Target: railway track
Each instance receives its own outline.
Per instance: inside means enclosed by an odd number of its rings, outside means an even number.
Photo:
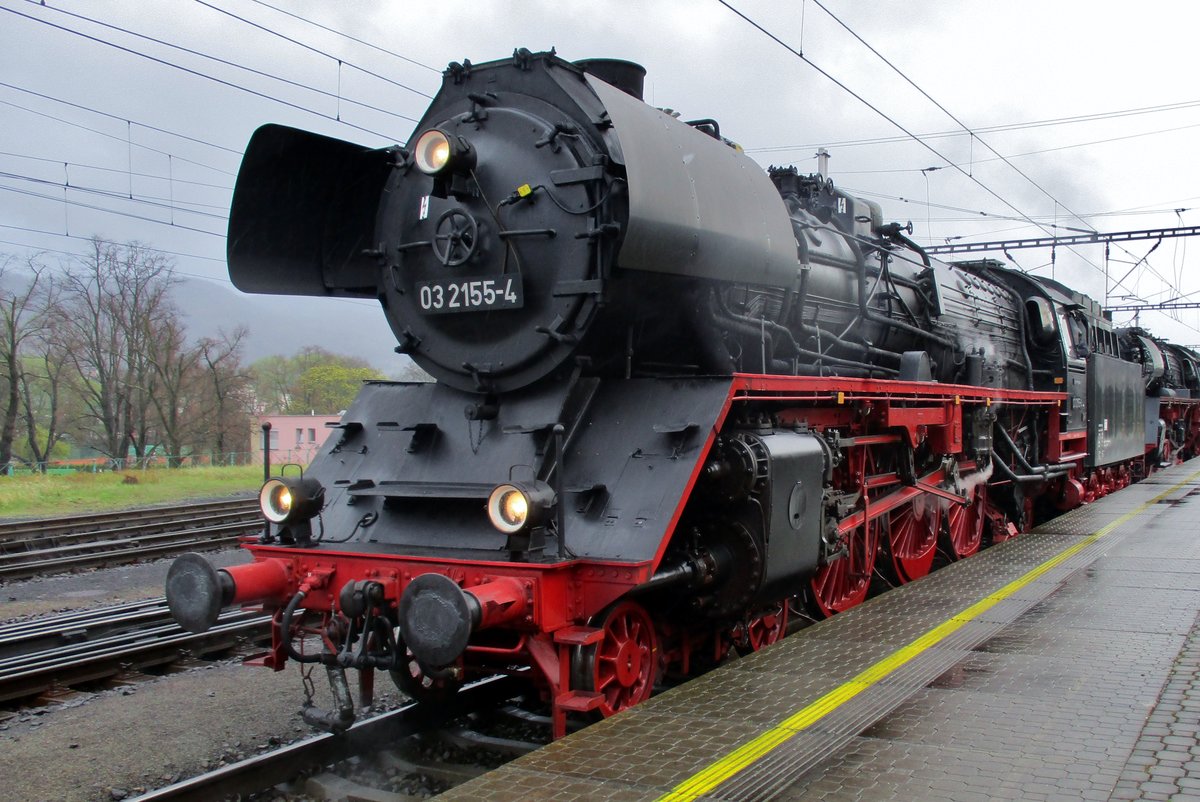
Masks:
[[[271,616],[239,610],[226,611],[212,630],[198,635],[186,632],[172,621],[164,598],[160,598],[0,626],[0,703],[7,704],[47,697],[64,689],[86,685],[161,667],[187,658],[222,653],[258,641],[267,635]]]
[[[345,734],[314,736],[139,796],[139,802],[195,802],[226,798],[242,798],[280,786],[288,789],[285,793],[302,793],[307,798],[378,798],[386,792],[394,799],[422,798],[476,776],[492,766],[477,762],[461,764],[447,758],[445,749],[424,750],[407,740],[415,736],[458,739],[460,751],[484,750],[500,757],[495,763],[536,749],[541,744],[480,734],[453,722],[513,699],[528,683],[512,677],[495,677],[465,687],[456,695],[439,706],[412,704],[356,723]],[[406,792],[382,791],[377,783],[346,775],[370,775],[357,764],[370,760],[381,764],[387,774],[413,775],[424,790],[410,797]]]
[[[0,524],[0,581],[21,579],[49,574],[139,561],[189,551],[212,550],[234,545],[243,537],[261,531],[262,520],[257,501],[251,497],[232,500],[200,503],[28,521],[16,521]]]
[[[524,740],[494,725],[491,716],[478,714],[528,691],[528,678],[496,677],[468,686],[451,699],[437,705],[412,705],[362,720],[341,736],[319,735],[147,794],[146,799],[216,799],[268,790],[281,784],[309,799],[344,799],[374,788],[392,793],[396,787],[417,789],[416,799],[458,784],[549,741],[549,718],[511,707],[504,717],[545,733],[540,740]],[[269,636],[270,615],[228,610],[210,631],[198,635],[186,633],[171,621],[164,599],[158,598],[0,626],[0,707],[52,701],[76,686],[88,688],[111,679],[124,683],[141,672],[250,645]],[[409,799],[402,790],[394,799]]]

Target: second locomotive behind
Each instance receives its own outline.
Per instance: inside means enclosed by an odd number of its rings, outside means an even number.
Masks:
[[[788,167],[763,171],[708,120],[682,121],[641,101],[642,68],[608,59],[574,63],[522,50],[501,62],[453,64],[407,146],[375,150],[280,126],[263,126],[250,141],[237,182],[227,239],[231,279],[246,292],[377,297],[400,345],[436,383],[368,383],[344,417],[334,440],[302,475],[270,480],[261,493],[271,533],[249,547],[255,562],[219,571],[197,556],[180,558],[167,581],[176,618],[193,630],[210,626],[223,604],[260,603],[275,611],[273,648],[261,661],[279,670],[289,660],[325,665],[339,707],[305,714],[316,725],[340,730],[354,718],[345,669],[386,670],[413,696],[435,699],[482,672],[526,670],[553,706],[556,735],[572,713],[614,713],[646,698],[663,671],[687,675],[733,648],[756,650],[783,635],[793,598],[823,616],[861,602],[878,575],[898,584],[925,575],[938,555],[954,560],[1027,528],[1036,517],[1083,503],[1137,478],[1167,456],[1148,438],[1150,413],[1191,444],[1199,428],[1189,394],[1165,412],[1096,303],[1069,288],[986,263],[950,265],[928,257],[874,205]]]

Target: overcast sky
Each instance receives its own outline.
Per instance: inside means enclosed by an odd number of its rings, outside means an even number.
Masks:
[[[482,0],[312,2],[287,0],[0,1],[0,252],[80,251],[92,233],[172,251],[179,273],[226,284],[223,231],[241,150],[257,125],[280,122],[372,146],[406,142],[450,60],[485,61],[509,56],[514,48],[556,49],[563,58],[619,57],[646,65],[648,103],[679,110],[686,119],[712,117],[758,161],[814,171],[817,147],[831,151],[831,175],[842,188],[882,203],[885,219],[913,222],[917,242],[940,245],[949,237],[984,240],[1045,236],[1051,231],[1120,231],[1200,224],[1200,91],[1194,79],[1200,3],[975,1],[728,0],[730,5],[788,46],[779,43],[718,0],[613,0],[609,2],[490,2]],[[1200,299],[1200,243],[1168,238],[1144,260],[1154,240],[1102,247],[1049,250],[1012,250],[1017,266],[1057,278],[1111,303]],[[1200,312],[1144,313],[1141,322],[1177,342],[1200,344]],[[333,308],[378,321],[370,336],[386,331],[367,302],[329,301]]]

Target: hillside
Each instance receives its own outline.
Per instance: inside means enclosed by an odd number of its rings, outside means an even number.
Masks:
[[[390,377],[398,377],[413,365],[410,359],[394,354],[395,338],[387,324],[382,310],[373,302],[326,298],[250,295],[211,281],[183,278],[175,290],[175,301],[187,318],[189,329],[195,336],[215,336],[219,329],[229,330],[239,324],[245,324],[250,331],[244,352],[244,361],[248,363],[272,354],[290,355],[306,345],[319,345],[331,351],[361,357]]]

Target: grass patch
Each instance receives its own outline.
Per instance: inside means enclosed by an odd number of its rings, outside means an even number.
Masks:
[[[133,470],[121,472],[79,473],[71,475],[48,476],[36,475],[0,477],[0,517],[19,517],[26,516],[49,517],[152,505],[187,499],[214,498],[257,491],[262,484],[262,466],[234,466],[169,469]],[[127,482],[127,476],[137,480]]]

